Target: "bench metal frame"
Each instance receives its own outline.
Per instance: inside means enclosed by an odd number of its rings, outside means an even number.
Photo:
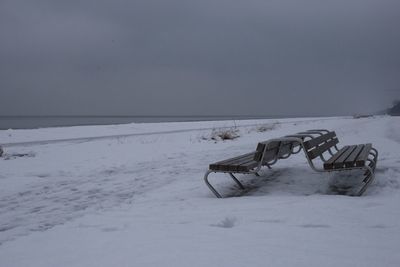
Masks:
[[[282,140],[278,138],[279,139],[274,139],[268,140],[268,142],[265,146],[263,151],[262,156],[257,167],[254,169],[246,172],[236,171],[235,172],[229,171],[209,170],[205,173],[204,178],[204,180],[209,189],[214,193],[217,198],[222,198],[222,197],[219,193],[210,183],[208,179],[209,174],[214,173],[228,173],[230,176],[241,189],[244,190],[245,188],[241,182],[232,174],[234,173],[249,174],[253,174],[257,176],[261,176],[258,173],[263,166],[267,166],[271,170],[271,166],[275,164],[278,160],[279,159],[285,159],[289,157],[289,156],[293,154],[297,154],[302,150],[301,146],[296,152],[294,149],[295,148],[294,143],[292,146],[289,153],[280,157],[277,156],[280,154],[281,145],[284,140]],[[264,162],[264,157],[268,147],[268,144],[273,141],[277,142],[276,141],[280,142],[277,153],[275,158],[268,162]]]
[[[365,178],[363,179],[364,185],[355,195],[360,197],[375,178],[375,170],[378,158],[378,152],[375,148],[371,147],[367,160],[364,166],[356,167],[350,167],[334,169],[330,169],[318,168],[314,165],[313,161],[309,156],[305,147],[303,139],[307,137],[312,139],[317,138],[312,135],[315,134],[322,135],[331,131],[324,129],[313,129],[293,135],[289,135],[281,138],[276,138],[266,141],[262,155],[258,165],[255,169],[245,172],[236,171],[234,172],[230,171],[208,170],[204,176],[204,180],[209,189],[212,191],[217,198],[222,198],[221,194],[210,184],[208,177],[210,173],[228,173],[235,182],[242,190],[246,188],[243,185],[232,173],[253,174],[259,176],[258,172],[265,164],[271,170],[271,165],[275,164],[280,159],[285,159],[289,157],[293,154],[296,154],[303,150],[308,163],[313,170],[317,172],[333,172],[360,169],[365,170],[364,174]],[[275,157],[272,161],[263,163],[265,153],[267,152],[268,145],[273,142],[279,142],[279,147]],[[289,154],[279,157],[281,146],[283,142],[289,142],[292,144]],[[327,162],[322,153],[319,157],[323,162]],[[330,155],[334,155],[330,147],[327,151]],[[337,153],[340,149],[335,144],[334,147]],[[295,152],[294,148],[298,145],[299,149]],[[368,157],[372,155],[372,158]],[[303,138],[297,137],[302,136]]]

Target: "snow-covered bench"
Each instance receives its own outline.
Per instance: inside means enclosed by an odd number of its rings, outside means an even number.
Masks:
[[[322,130],[318,129],[299,133],[258,143],[256,151],[236,157],[210,164],[209,168],[204,177],[206,184],[209,188],[218,198],[222,197],[217,191],[209,182],[208,177],[210,173],[217,172],[228,173],[241,189],[245,188],[232,173],[252,173],[258,176],[258,171],[264,166],[270,167],[280,159],[284,159],[303,150],[310,166],[315,171],[320,172],[343,171],[357,169],[364,169],[364,184],[357,194],[359,196],[363,194],[368,186],[373,180],[378,157],[378,151],[373,148],[371,144],[365,144],[345,146],[338,150],[337,145],[339,141],[334,131]],[[315,167],[314,160],[319,157],[323,163],[323,168]],[[329,158],[325,158],[328,153]]]
[[[234,175],[233,173],[254,174],[259,176],[258,172],[263,166],[267,166],[269,168],[279,160],[277,159],[287,159],[290,155],[299,153],[301,151],[300,142],[287,141],[278,139],[273,139],[266,142],[259,143],[255,151],[214,163],[209,165],[209,169],[204,176],[205,183],[209,188],[218,198],[222,197],[214,187],[210,183],[208,179],[209,174],[213,172],[215,173],[220,172],[229,174],[232,179],[236,182],[241,189],[245,188]]]

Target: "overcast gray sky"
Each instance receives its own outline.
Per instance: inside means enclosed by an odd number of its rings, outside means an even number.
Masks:
[[[331,1],[309,0],[249,0],[245,1],[231,0],[90,0],[0,0],[0,115],[292,115],[336,115],[362,113],[380,110],[390,105],[393,100],[400,97],[400,0],[339,0]]]

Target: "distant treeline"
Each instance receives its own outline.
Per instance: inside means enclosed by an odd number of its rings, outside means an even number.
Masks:
[[[393,107],[389,109],[388,109],[387,113],[390,115],[395,116],[400,116],[400,100],[396,100],[398,101],[395,101]]]

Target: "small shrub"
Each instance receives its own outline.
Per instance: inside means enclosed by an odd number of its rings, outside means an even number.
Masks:
[[[260,125],[256,127],[255,131],[260,133],[263,132],[270,131],[276,129],[279,124],[280,123],[277,122],[273,123]]]
[[[216,139],[225,140],[232,140],[237,138],[241,135],[239,135],[239,131],[236,129],[229,129],[231,130],[226,130],[218,131],[213,135],[213,139],[216,140]]]
[[[228,129],[213,129],[210,135],[208,136],[203,136],[202,139],[205,140],[212,140],[216,142],[218,141],[233,140],[239,137],[240,137],[240,133],[238,129],[232,128]]]
[[[2,156],[4,159],[4,160],[8,160],[13,159],[25,157],[34,157],[36,156],[35,152],[30,151],[32,152],[22,153],[3,153]]]

